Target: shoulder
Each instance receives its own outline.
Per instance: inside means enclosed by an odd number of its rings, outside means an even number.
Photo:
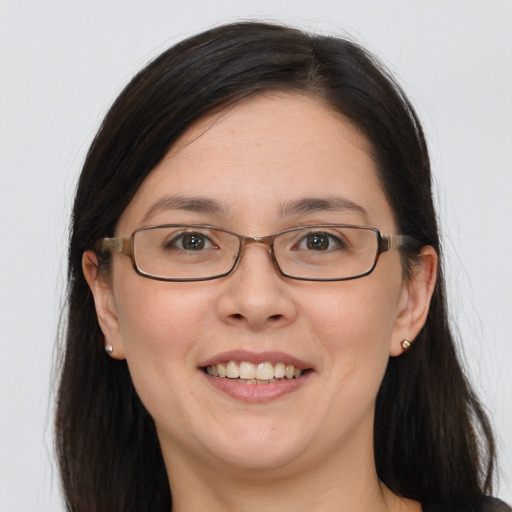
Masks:
[[[455,504],[450,504],[449,506],[432,504],[425,504],[421,507],[423,512],[512,512],[512,508],[502,501],[496,498],[490,497],[484,497],[476,501],[472,500],[470,501],[462,500]]]
[[[512,508],[502,501],[498,499],[490,497],[486,497],[482,502],[482,506],[479,510],[482,512],[512,512]]]

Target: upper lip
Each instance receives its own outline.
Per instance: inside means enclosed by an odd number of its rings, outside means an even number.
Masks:
[[[249,362],[253,364],[257,364],[267,362],[274,364],[279,362],[291,365],[302,370],[311,369],[312,365],[303,360],[286,353],[275,351],[255,352],[244,350],[235,350],[219,353],[199,363],[199,367],[201,368],[231,361],[243,362]]]

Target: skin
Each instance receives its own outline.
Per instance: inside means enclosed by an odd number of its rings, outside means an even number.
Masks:
[[[398,250],[382,254],[372,275],[346,282],[310,282],[287,279],[277,272],[264,245],[250,244],[233,274],[218,280],[191,283],[159,282],[136,275],[129,258],[115,252],[109,277],[98,275],[96,257],[91,251],[84,256],[84,272],[93,293],[102,330],[114,350],[111,357],[126,358],[137,391],[155,421],[173,495],[174,512],[197,510],[250,512],[255,510],[338,511],[420,510],[420,504],[396,497],[377,478],[373,454],[373,426],[375,399],[389,356],[401,355],[401,339],[413,340],[424,324],[435,281],[437,257],[433,248],[424,247],[413,278],[404,282]],[[346,120],[316,100],[298,94],[275,94],[248,98],[228,110],[201,120],[189,129],[158,166],[148,176],[120,218],[115,236],[129,236],[139,226],[169,223],[202,223],[218,225],[248,236],[265,236],[293,226],[328,222],[370,225],[379,228],[383,234],[397,234],[394,216],[379,183],[367,140]],[[313,370],[305,385],[277,399],[255,404],[235,399],[212,386],[197,365],[221,352],[242,349],[254,353],[279,350],[307,362]],[[323,198],[340,195],[365,209],[366,216],[357,211],[317,211],[280,215],[283,203],[307,197]],[[160,208],[148,213],[161,198],[174,194],[213,199],[226,206],[222,212],[210,213]]]

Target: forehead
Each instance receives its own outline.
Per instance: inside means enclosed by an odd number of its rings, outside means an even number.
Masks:
[[[345,151],[351,145],[369,157],[371,150],[371,144],[347,118],[322,101],[305,94],[278,92],[251,96],[225,108],[220,112],[206,116],[190,127],[173,146],[165,158],[176,160],[187,157],[202,150],[214,150],[220,154],[224,150],[235,157],[237,147],[240,152],[250,149],[257,149],[260,158],[281,156],[290,158],[294,156],[303,157],[322,148],[328,152],[333,141],[336,146],[343,143]],[[297,148],[302,149],[297,156]]]
[[[264,217],[277,217],[287,210],[287,205],[305,198],[322,199],[335,197],[360,206],[366,211],[372,223],[387,222],[392,215],[379,183],[375,163],[371,155],[369,142],[348,120],[322,103],[305,95],[275,93],[247,98],[220,112],[203,118],[188,129],[145,180],[121,219],[122,225],[127,216],[131,224],[144,223],[170,222],[169,217],[150,219],[148,215],[156,203],[164,204],[167,197],[200,198],[217,203],[216,214],[239,221]]]

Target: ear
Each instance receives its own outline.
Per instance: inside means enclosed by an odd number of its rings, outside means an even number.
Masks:
[[[405,339],[412,342],[416,337],[424,325],[428,314],[431,298],[435,287],[437,276],[438,255],[432,246],[424,246],[421,251],[417,262],[415,262],[412,269],[413,275],[404,284],[399,302],[391,343],[390,352],[390,356],[399,356],[404,350],[400,343]]]
[[[98,322],[105,338],[105,346],[109,345],[114,349],[108,354],[115,359],[125,359],[125,354],[124,347],[120,333],[120,328],[116,311],[114,298],[111,286],[101,274],[99,268],[97,255],[92,251],[87,251],[83,254],[82,261],[82,268],[84,275],[93,295]]]

